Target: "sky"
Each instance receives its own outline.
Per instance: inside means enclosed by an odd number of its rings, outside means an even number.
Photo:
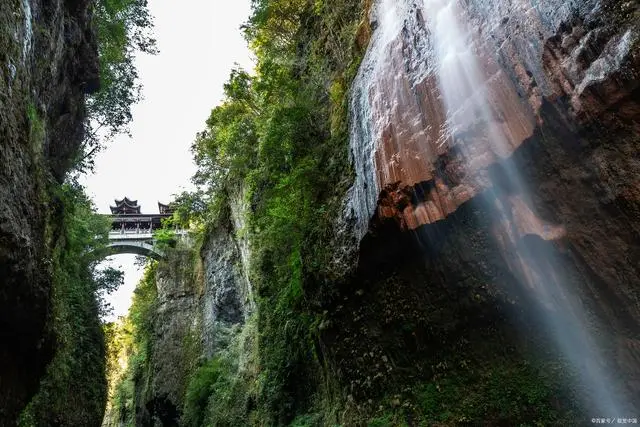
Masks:
[[[190,178],[195,171],[190,148],[197,132],[203,130],[210,111],[221,101],[223,84],[227,79],[232,68],[237,64],[246,69],[252,69],[251,56],[239,28],[249,16],[250,0],[149,0],[149,8],[154,18],[155,28],[154,33],[160,53],[154,56],[143,55],[137,56],[137,65],[145,99],[133,107],[132,137],[122,136],[115,139],[96,159],[95,173],[84,177],[83,181],[100,213],[110,213],[109,206],[117,198],[137,199],[143,213],[158,213],[157,202],[169,203],[172,195],[191,188]],[[142,270],[134,266],[135,255],[118,255],[109,258],[104,264],[119,267],[125,272],[125,284],[108,298],[114,309],[114,314],[107,321],[127,313],[133,291],[142,274]]]

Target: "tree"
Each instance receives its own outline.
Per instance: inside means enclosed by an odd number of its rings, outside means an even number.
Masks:
[[[93,168],[94,155],[103,148],[105,143],[118,134],[129,134],[129,125],[132,119],[131,107],[142,99],[141,91],[142,87],[138,80],[138,73],[135,63],[135,54],[139,52],[150,54],[157,54],[156,41],[151,35],[153,21],[148,9],[146,0],[98,0],[95,4],[93,20],[97,32],[100,67],[100,90],[88,97],[87,102],[88,119],[86,125],[84,147],[76,168],[81,171]]]
[[[100,270],[94,270],[93,275],[93,280],[96,291],[95,291],[99,306],[100,316],[103,317],[113,313],[113,308],[106,300],[106,296],[116,291],[124,282],[124,272],[112,267],[108,267]]]

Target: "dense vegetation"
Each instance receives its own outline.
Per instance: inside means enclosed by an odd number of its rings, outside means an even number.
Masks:
[[[97,35],[100,66],[100,88],[87,98],[86,132],[82,148],[76,157],[62,184],[48,178],[46,197],[50,211],[46,239],[53,252],[48,264],[53,278],[52,289],[52,312],[49,324],[56,338],[55,354],[37,393],[21,416],[20,423],[25,426],[44,426],[59,425],[70,426],[99,425],[102,419],[107,397],[105,369],[105,339],[100,317],[108,313],[110,309],[103,298],[123,282],[122,272],[110,268],[102,269],[98,267],[111,225],[109,221],[97,214],[83,187],[77,181],[77,174],[92,166],[94,155],[115,134],[125,132],[131,119],[131,106],[140,99],[140,87],[133,58],[136,51],[155,53],[155,41],[147,34],[152,24],[145,0],[100,0],[95,2],[92,16]],[[46,120],[40,116],[32,103],[27,108],[30,138],[34,143],[42,139],[46,130]]]
[[[366,32],[367,4],[358,0],[344,0],[336,2],[284,1],[254,1],[252,14],[244,32],[257,58],[256,75],[235,69],[224,88],[226,97],[223,103],[212,111],[205,130],[199,135],[193,147],[198,170],[195,181],[203,190],[203,198],[183,194],[182,201],[199,201],[190,214],[200,213],[199,219],[208,224],[226,220],[228,198],[240,195],[250,206],[248,233],[252,244],[253,280],[258,292],[259,373],[249,387],[229,387],[239,374],[233,363],[223,360],[214,360],[200,370],[192,381],[185,415],[191,426],[206,418],[207,424],[224,425],[231,422],[223,414],[237,414],[233,421],[242,425],[260,420],[267,424],[285,424],[312,405],[310,390],[320,367],[312,345],[319,321],[313,313],[305,279],[328,265],[328,247],[331,225],[351,178],[347,155],[346,90],[355,75],[366,41],[357,43],[358,32]],[[206,408],[207,416],[194,414],[194,410]],[[256,402],[252,410],[246,411],[247,402]]]
[[[92,204],[85,196],[81,187],[73,184],[65,184],[58,189],[53,199],[56,215],[55,223],[59,228],[51,231],[58,235],[51,265],[53,276],[53,328],[57,338],[57,351],[40,386],[40,390],[22,415],[21,424],[25,426],[42,425],[90,425],[101,419],[106,397],[104,350],[104,339],[98,315],[108,309],[102,301],[103,292],[115,289],[122,282],[122,273],[112,269],[98,270],[99,250],[105,245],[110,224],[108,220],[94,213]]]
[[[212,111],[205,130],[198,135],[193,148],[198,171],[194,179],[200,190],[195,193],[185,193],[178,197],[176,220],[204,235],[229,221],[229,199],[239,197],[249,204],[247,235],[252,243],[253,280],[258,288],[258,311],[228,347],[189,375],[184,401],[182,423],[189,426],[218,425],[286,424],[298,414],[309,411],[320,365],[313,346],[319,322],[305,296],[305,276],[319,274],[320,268],[327,265],[331,223],[351,179],[348,159],[347,110],[346,89],[354,77],[365,47],[368,28],[367,3],[357,0],[348,0],[331,3],[302,1],[254,1],[254,12],[245,28],[245,34],[258,59],[255,75],[239,69],[234,70],[224,87],[225,101]],[[131,362],[127,374],[117,387],[114,418],[132,424],[130,409],[140,397],[131,386],[144,367]],[[147,330],[136,301],[128,317],[134,336]],[[132,354],[147,354],[143,338],[133,339]],[[146,277],[141,286],[146,289],[148,282]]]

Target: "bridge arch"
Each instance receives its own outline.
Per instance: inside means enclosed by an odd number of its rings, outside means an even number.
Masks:
[[[166,254],[155,244],[153,237],[150,233],[144,234],[131,235],[117,232],[113,232],[109,234],[109,240],[106,246],[96,250],[96,254],[98,258],[105,258],[110,256],[120,254],[130,254],[139,255],[158,260],[163,258]]]
[[[111,241],[104,250],[106,256],[121,254],[131,254],[140,255],[155,259],[160,259],[164,257],[164,253],[152,244],[142,241]]]

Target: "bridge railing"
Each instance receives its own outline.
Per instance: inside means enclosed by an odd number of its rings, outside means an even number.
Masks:
[[[118,230],[109,232],[109,240],[115,240],[138,239],[153,239],[153,233],[147,229],[148,230]]]
[[[109,239],[112,240],[139,239],[153,239],[153,231],[147,228],[148,229],[131,229],[113,230],[109,232]],[[174,230],[175,234],[180,237],[186,236],[188,234],[187,230],[182,230]]]

